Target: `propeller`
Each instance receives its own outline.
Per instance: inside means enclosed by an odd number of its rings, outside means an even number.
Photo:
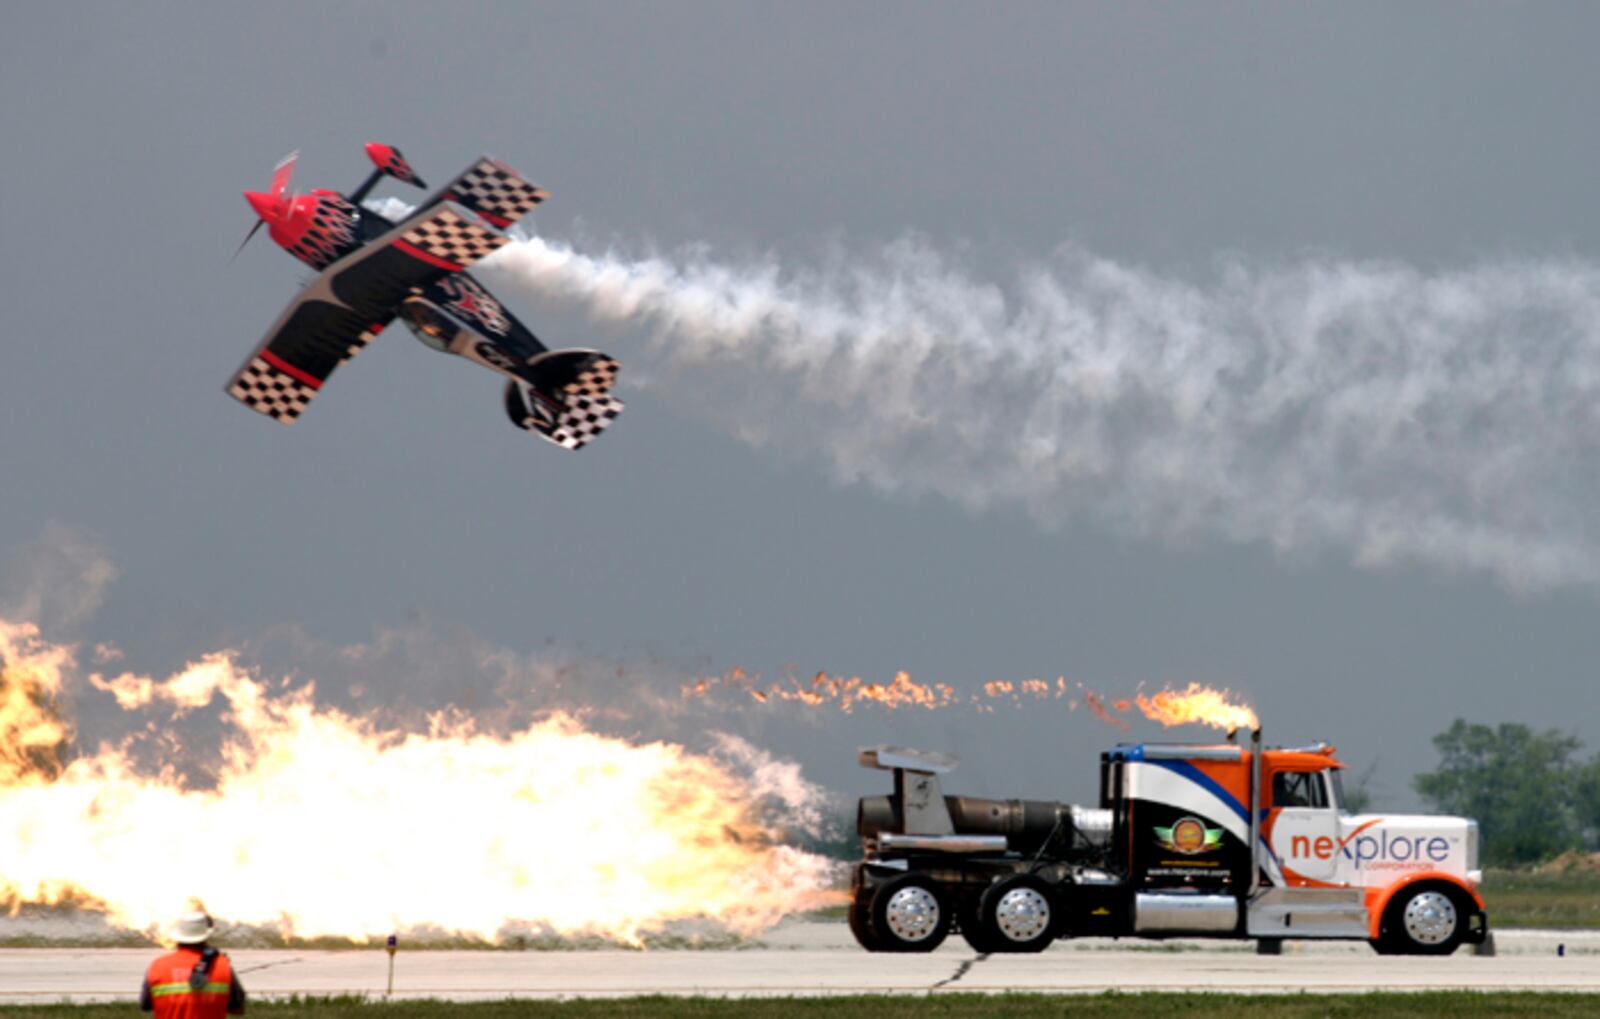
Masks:
[[[264,224],[266,220],[258,218],[253,226],[251,227],[246,236],[230,258],[230,263],[235,260],[244,248]]]
[[[292,178],[295,166],[299,157],[299,151],[295,150],[285,157],[275,166],[269,187],[269,192],[274,198],[282,200]]]
[[[259,217],[230,259],[230,264],[268,220],[281,217],[292,201],[292,197],[287,194],[299,153],[297,149],[281,160],[274,168],[267,192],[245,192],[245,197]]]

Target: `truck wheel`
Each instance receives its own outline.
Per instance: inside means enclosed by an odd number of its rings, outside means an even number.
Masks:
[[[879,946],[876,950],[891,952],[930,952],[943,942],[949,931],[951,920],[947,899],[933,880],[923,874],[909,873],[896,878],[882,885],[873,896],[870,912],[870,930]]]
[[[988,951],[1018,953],[1043,951],[1054,939],[1057,925],[1053,897],[1049,886],[1032,875],[1018,874],[1004,879],[994,884],[983,893],[979,903],[978,932]]]
[[[992,954],[998,950],[992,940],[986,936],[980,918],[980,902],[969,902],[957,910],[957,920],[961,936],[974,951],[980,954]]]
[[[1371,943],[1380,954],[1448,955],[1455,951],[1466,933],[1467,910],[1459,894],[1447,886],[1431,884],[1407,889],[1398,894],[1385,912],[1379,937]]]
[[[878,952],[886,950],[870,926],[870,901],[863,897],[857,897],[850,906],[848,912],[848,922],[851,932],[859,944],[869,952]]]

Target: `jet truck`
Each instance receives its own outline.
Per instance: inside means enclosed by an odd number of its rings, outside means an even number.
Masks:
[[[1260,953],[1275,954],[1285,939],[1364,939],[1383,954],[1449,954],[1463,943],[1484,944],[1489,930],[1479,891],[1478,825],[1457,817],[1345,813],[1340,775],[1344,767],[1327,744],[1263,750],[1258,729],[1248,744],[1125,743],[1101,754],[1098,807],[1044,801],[984,799],[943,793],[940,780],[958,763],[951,755],[884,746],[861,750],[861,765],[893,772],[893,794],[860,799],[857,822],[865,857],[854,867],[849,927],[863,948],[881,952],[930,952],[955,930],[978,952],[1038,952],[1060,937],[1112,936],[1255,939]]]

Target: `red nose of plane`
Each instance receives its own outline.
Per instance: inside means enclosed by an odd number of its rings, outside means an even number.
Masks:
[[[248,191],[243,195],[259,218],[271,224],[275,223],[283,217],[287,203],[267,193]]]

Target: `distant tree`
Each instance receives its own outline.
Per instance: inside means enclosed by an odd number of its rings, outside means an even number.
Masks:
[[[1415,788],[1422,797],[1440,811],[1475,818],[1480,824],[1483,863],[1495,865],[1535,862],[1577,845],[1579,820],[1572,801],[1577,770],[1569,758],[1582,746],[1577,739],[1552,730],[1537,734],[1525,725],[1508,723],[1492,728],[1459,720],[1432,740],[1442,759],[1438,770],[1416,776]]]
[[[1588,848],[1600,851],[1600,755],[1597,756],[1575,771],[1572,784],[1572,798],[1576,823]]]
[[[1371,809],[1373,801],[1371,785],[1378,766],[1378,761],[1374,760],[1361,772],[1360,776],[1353,779],[1347,771],[1344,777],[1342,801],[1340,805],[1345,812],[1352,815],[1366,813]]]

